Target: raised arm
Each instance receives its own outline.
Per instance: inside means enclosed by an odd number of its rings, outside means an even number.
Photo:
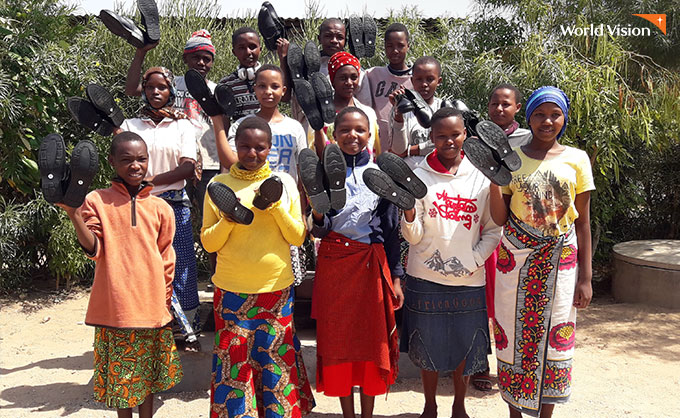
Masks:
[[[216,144],[220,163],[224,168],[228,169],[238,161],[238,157],[229,144],[227,133],[228,126],[225,126],[225,119],[224,115],[217,115],[211,117],[212,122],[215,135]]]
[[[88,256],[92,258],[96,258],[98,251],[97,238],[94,232],[86,225],[82,212],[82,208],[76,208],[70,207],[62,203],[57,203],[56,205],[64,210],[73,224],[76,231],[78,241]],[[96,229],[99,225],[98,219],[92,221],[92,227]],[[94,215],[94,212],[86,210],[86,212],[89,213],[88,218]]]
[[[139,97],[142,93],[142,88],[141,79],[143,63],[146,55],[148,51],[156,47],[159,43],[155,43],[151,44],[147,44],[143,47],[136,50],[134,57],[128,70],[125,86],[125,94],[129,96]]]

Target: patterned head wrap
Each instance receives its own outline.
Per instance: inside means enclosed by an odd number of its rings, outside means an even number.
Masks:
[[[176,95],[176,92],[174,84],[174,77],[171,71],[164,67],[156,66],[148,69],[142,77],[142,99],[145,104],[140,111],[140,116],[145,116],[149,117],[156,116],[169,117],[173,119],[181,119],[186,118],[186,115],[181,111],[174,108],[174,103]],[[160,109],[155,109],[150,105],[145,93],[144,89],[149,78],[152,74],[161,74],[164,78],[169,88],[170,94],[167,103]]]
[[[185,45],[183,54],[186,55],[198,51],[207,51],[211,53],[214,57],[216,52],[215,48],[211,40],[211,35],[206,29],[201,29],[193,33]]]
[[[568,120],[568,113],[570,102],[566,94],[559,88],[552,86],[544,86],[535,90],[531,95],[527,101],[526,108],[526,117],[527,123],[529,123],[530,117],[537,107],[544,103],[548,102],[557,104],[561,109],[564,115],[565,122],[560,132],[558,133],[557,138],[558,139],[563,135],[566,129]]]
[[[361,66],[359,61],[356,57],[349,53],[344,51],[340,51],[332,55],[328,63],[328,73],[332,84],[336,73],[342,66],[350,65],[356,68],[359,73]]]

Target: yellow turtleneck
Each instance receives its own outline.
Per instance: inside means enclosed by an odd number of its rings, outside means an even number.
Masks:
[[[254,207],[252,203],[256,190],[264,180],[272,174],[267,162],[263,167],[255,171],[244,170],[237,164],[232,165],[229,173],[217,175],[211,181],[221,182],[233,190],[242,204],[254,212],[253,222],[249,225],[237,224],[224,217],[206,192],[204,207],[203,224],[201,230],[201,241],[207,252],[217,252],[216,272],[212,277],[212,282],[219,288],[233,292],[250,294],[271,292],[283,289],[291,285],[294,279],[291,264],[290,245],[299,246],[303,243],[306,231],[300,212],[300,197],[294,180],[286,173],[275,173],[283,181],[284,191],[281,199],[263,211]]]

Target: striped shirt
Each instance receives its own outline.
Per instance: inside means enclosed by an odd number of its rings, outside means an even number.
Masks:
[[[229,86],[233,91],[237,105],[237,110],[231,117],[232,121],[235,121],[247,115],[252,114],[258,111],[260,107],[260,105],[254,93],[254,80],[243,80],[239,78],[237,72],[235,71],[219,81]]]

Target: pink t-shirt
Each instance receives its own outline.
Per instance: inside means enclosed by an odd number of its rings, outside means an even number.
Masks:
[[[366,70],[366,76],[368,79],[372,100],[371,106],[375,110],[378,120],[379,129],[382,146],[381,148],[382,152],[388,151],[391,147],[392,140],[389,125],[390,113],[392,109],[392,105],[389,101],[389,95],[401,86],[409,89],[413,88],[411,81],[411,75],[410,71],[403,75],[396,75],[391,72],[387,66],[382,67],[374,67]]]

